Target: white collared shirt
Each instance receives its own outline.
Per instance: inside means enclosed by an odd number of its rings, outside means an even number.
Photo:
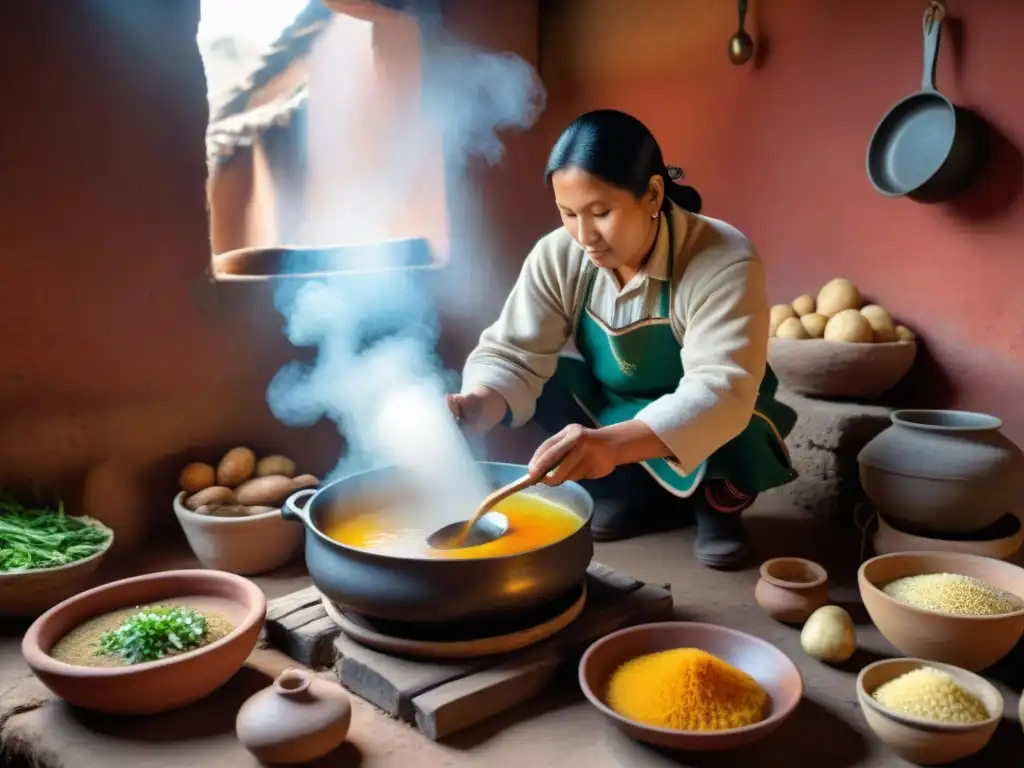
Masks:
[[[671,327],[682,346],[681,356],[685,374],[676,390],[647,405],[637,416],[659,436],[685,471],[690,471],[748,426],[766,365],[769,313],[762,262],[748,240],[729,224],[671,207],[675,254],[670,254],[667,221],[664,213],[651,257],[642,271],[623,287],[611,270],[599,269],[590,299],[590,310],[613,330],[658,314],[661,291],[672,259]],[[482,332],[478,346],[469,356],[463,374],[463,393],[481,385],[499,392],[509,405],[513,425],[522,425],[531,418],[543,386],[554,373],[559,355],[571,349],[575,318],[585,290],[583,249],[563,227],[543,237],[528,255],[520,275],[495,323]]]

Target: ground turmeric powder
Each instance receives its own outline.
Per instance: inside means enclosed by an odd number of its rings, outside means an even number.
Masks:
[[[619,715],[646,725],[677,730],[700,731],[716,731],[749,725],[764,720],[770,707],[770,697],[754,679],[744,672],[700,649],[681,648],[641,656],[620,666],[611,677],[607,693],[608,705]]]

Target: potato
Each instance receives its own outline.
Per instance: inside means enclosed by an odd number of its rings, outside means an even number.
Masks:
[[[808,294],[805,294],[795,298],[791,305],[797,316],[802,317],[808,314],[816,312],[816,303],[814,298]]]
[[[283,503],[290,494],[297,490],[295,480],[281,475],[271,475],[249,479],[234,491],[239,504],[250,506],[271,506],[276,507]]]
[[[793,317],[784,320],[779,326],[776,332],[776,337],[780,339],[787,339],[796,340],[809,338],[807,331],[799,318]]]
[[[279,511],[278,507],[259,505],[251,506],[245,507],[249,516],[253,516],[265,514],[271,512]]]
[[[251,449],[244,447],[237,447],[228,451],[222,458],[217,467],[216,474],[217,484],[231,488],[235,488],[252,477],[256,464],[256,456]]]
[[[296,465],[294,461],[287,457],[282,455],[271,455],[263,458],[258,461],[255,468],[255,476],[260,477],[272,475],[283,475],[289,477],[294,477],[296,470]]]
[[[896,337],[895,326],[891,316],[884,308],[878,305],[873,304],[862,307],[860,311],[872,327],[874,334],[874,341],[877,343],[887,343],[896,341]]]
[[[319,486],[320,481],[316,476],[309,474],[304,474],[294,478],[294,482],[296,490],[310,487]]]
[[[769,336],[775,336],[779,326],[784,320],[796,317],[796,314],[791,305],[785,304],[780,304],[772,307],[770,311]]]
[[[206,504],[194,510],[198,514],[212,517],[233,518],[238,518],[250,516],[249,508],[238,504]]]
[[[194,511],[203,506],[217,504],[237,504],[238,502],[234,494],[231,489],[223,486],[211,486],[191,495],[185,500],[184,504],[187,509]]]
[[[857,309],[848,309],[840,312],[829,319],[824,330],[824,339],[830,341],[858,343],[871,343],[873,339],[873,331],[869,322]]]
[[[850,615],[843,609],[837,606],[829,605],[818,609],[812,613],[803,626],[800,636],[801,647],[809,655],[820,660],[833,663],[842,663],[851,658],[857,649],[856,629]]]
[[[800,321],[811,338],[823,338],[824,332],[828,320],[825,316],[815,312],[804,315],[800,317]]]
[[[179,476],[179,485],[183,491],[192,494],[214,485],[216,481],[215,471],[213,467],[207,464],[199,462],[193,462],[184,467]]]
[[[847,309],[859,309],[861,305],[861,300],[859,292],[855,285],[845,278],[834,278],[825,284],[818,293],[816,304],[816,311],[827,317],[831,317]]]
[[[896,340],[900,342],[912,342],[916,340],[915,334],[908,328],[902,325],[899,325],[895,327]]]

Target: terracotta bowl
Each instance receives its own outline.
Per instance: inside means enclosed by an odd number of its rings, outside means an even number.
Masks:
[[[266,598],[257,585],[237,575],[211,570],[178,570],[135,577],[96,587],[54,606],[33,623],[22,640],[22,653],[31,670],[52,692],[74,706],[114,715],[138,715],[159,713],[187,705],[205,697],[233,676],[256,645],[266,615]],[[49,652],[61,638],[87,620],[117,610],[167,601],[180,602],[196,609],[214,611],[236,626],[230,634],[204,647],[169,658],[115,668],[78,666],[53,659]]]
[[[858,699],[862,713],[872,731],[900,757],[912,763],[923,765],[945,765],[977,753],[987,745],[1002,719],[1004,704],[1003,697],[995,687],[980,676],[954,666],[917,659],[903,658],[881,660],[864,667],[858,675],[856,686]],[[899,676],[924,666],[934,667],[951,675],[959,686],[979,699],[990,715],[987,720],[973,724],[943,724],[893,712],[885,708],[872,697],[876,689]]]
[[[113,532],[99,521],[86,517],[78,518],[109,532],[110,536],[105,546],[98,552],[88,557],[66,565],[49,568],[37,569],[20,573],[0,573],[0,616],[25,618],[36,616],[87,587],[113,542]]]
[[[877,556],[863,563],[858,572],[858,584],[861,598],[872,621],[887,640],[905,655],[955,665],[974,672],[984,669],[1004,658],[1016,645],[1024,632],[1024,609],[1007,614],[992,616],[963,616],[912,607],[887,596],[881,591],[885,584],[902,577],[932,573],[954,573],[972,576],[1024,599],[1024,569],[1003,561],[968,554],[940,552],[903,552]]]
[[[803,695],[803,680],[798,668],[782,651],[764,640],[726,627],[704,623],[671,622],[643,625],[624,629],[609,635],[594,643],[583,656],[579,669],[579,681],[585,696],[611,723],[636,740],[663,748],[692,751],[718,751],[738,748],[760,740],[772,733],[793,713]],[[624,663],[642,655],[682,647],[698,648],[714,655],[751,675],[772,697],[772,711],[766,719],[753,725],[713,732],[681,731],[648,726],[632,721],[617,714],[606,703],[607,686],[612,674]]]
[[[914,533],[879,515],[876,532],[873,537],[873,549],[877,555],[901,552],[932,551],[964,553],[1005,560],[1013,556],[1024,542],[1024,528],[1016,515],[1008,513],[993,525],[979,531],[954,538],[958,534],[947,534],[944,539],[933,534]]]
[[[768,350],[768,361],[783,386],[798,394],[817,397],[873,397],[881,395],[896,385],[910,369],[916,357],[917,347],[916,342],[871,343],[852,343],[828,341],[817,339],[798,340],[770,338]]]
[[[761,565],[760,576],[755,588],[755,599],[759,606],[776,621],[793,624],[802,624],[814,611],[828,603],[828,577],[825,568],[812,561],[795,557],[782,557],[768,560]]]
[[[183,491],[175,496],[172,507],[195,557],[207,568],[226,571],[241,575],[254,575],[269,572],[285,565],[301,552],[304,539],[304,527],[301,523],[285,520],[279,509],[248,517],[231,518],[200,515],[186,508],[183,503],[186,495]]]

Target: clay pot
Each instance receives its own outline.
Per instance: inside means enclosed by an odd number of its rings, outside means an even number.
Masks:
[[[988,744],[1002,719],[1004,707],[1003,697],[993,685],[981,677],[954,666],[910,658],[880,660],[867,666],[859,673],[856,686],[859,705],[869,726],[875,734],[901,758],[917,765],[946,765],[970,756],[980,751]],[[904,674],[926,666],[943,671],[950,675],[960,687],[978,698],[989,712],[989,717],[982,722],[970,724],[944,724],[895,713],[882,706],[872,695],[880,686]]]
[[[999,431],[1003,423],[996,417],[980,413],[942,410],[899,410],[891,415],[892,425],[869,442],[858,455],[861,485],[878,511],[891,521],[917,531],[954,533],[975,531],[991,525],[1012,509],[1024,489],[1024,453]]]
[[[266,599],[259,587],[242,577],[218,571],[191,569],[157,573],[120,580],[85,591],[51,608],[32,624],[22,640],[22,654],[29,667],[46,687],[73,706],[114,715],[139,715],[160,713],[198,701],[222,685],[239,670],[258,641],[266,613]],[[56,643],[82,623],[110,612],[168,601],[179,602],[197,610],[215,612],[235,626],[227,636],[194,650],[155,661],[115,667],[80,666],[57,660],[50,655]]]
[[[755,587],[755,599],[759,606],[776,621],[793,624],[802,624],[814,611],[828,603],[827,571],[818,564],[802,558],[785,557],[766,560],[760,568],[760,578]]]
[[[879,555],[900,552],[923,551],[957,552],[1007,560],[1019,551],[1024,541],[1024,527],[1014,514],[1008,513],[993,526],[969,534],[947,535],[940,536],[935,534],[925,535],[906,531],[879,515],[877,523],[877,529],[873,537],[873,551]]]
[[[239,710],[236,720],[236,733],[241,743],[262,762],[272,764],[303,764],[317,759],[333,751],[345,740],[350,726],[352,711],[348,697],[340,686],[300,669],[286,669],[276,679],[272,685],[249,698]]]
[[[863,563],[858,572],[858,585],[861,599],[873,624],[890,643],[907,656],[950,664],[975,672],[995,664],[1012,651],[1024,634],[1024,609],[1005,614],[986,616],[958,615],[916,608],[887,596],[881,589],[891,581],[908,576],[935,573],[952,573],[970,576],[1024,599],[1024,569],[1007,562],[968,554],[940,552],[904,552],[877,556]]]
[[[806,396],[828,398],[877,397],[895,386],[909,371],[916,357],[917,347],[916,342],[854,343],[807,339],[799,340],[770,338],[768,349],[768,361],[783,386],[792,392]]]
[[[269,572],[285,565],[301,552],[304,539],[304,528],[301,524],[283,519],[279,509],[257,515],[233,518],[201,515],[184,507],[185,492],[174,497],[173,508],[191,549],[204,567],[244,575],[255,575]]]

